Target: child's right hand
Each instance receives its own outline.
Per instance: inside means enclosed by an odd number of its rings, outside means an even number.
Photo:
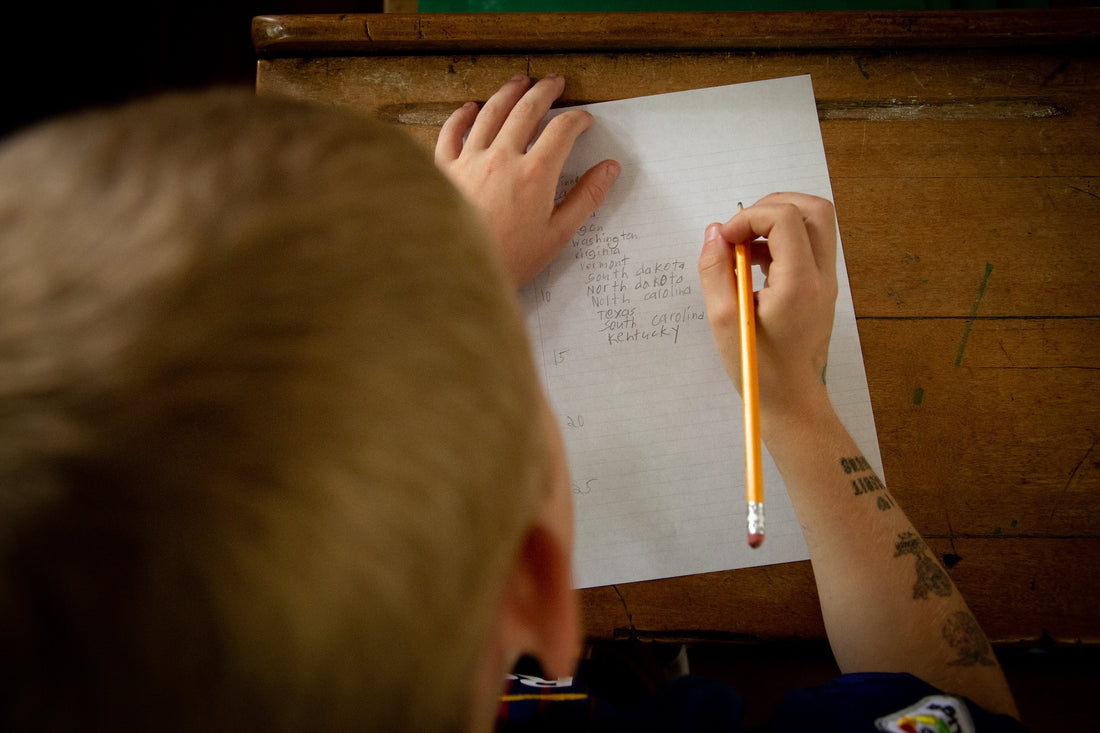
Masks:
[[[832,203],[819,197],[794,193],[772,193],[724,223],[709,225],[698,265],[711,331],[728,373],[740,388],[739,312],[734,265],[733,244],[764,238],[768,241],[756,241],[752,246],[753,262],[762,266],[767,277],[765,286],[756,293],[756,328],[762,427],[766,427],[769,419],[804,416],[807,410],[829,406],[824,381],[837,292],[836,263],[836,220]]]

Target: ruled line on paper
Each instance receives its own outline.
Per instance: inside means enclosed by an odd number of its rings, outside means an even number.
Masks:
[[[566,166],[563,185],[603,158],[616,157],[623,169],[609,197],[550,267],[521,293],[528,316],[537,363],[562,430],[573,481],[577,532],[575,570],[578,585],[584,587],[807,559],[802,533],[775,465],[765,454],[765,488],[769,538],[759,550],[751,551],[744,541],[744,462],[740,399],[726,375],[711,338],[695,266],[706,224],[731,217],[738,199],[750,203],[774,190],[801,191],[832,198],[811,80],[804,76],[587,105],[596,122],[578,141]],[[829,363],[828,388],[838,412],[872,464],[881,467],[842,249],[838,253],[839,296]]]

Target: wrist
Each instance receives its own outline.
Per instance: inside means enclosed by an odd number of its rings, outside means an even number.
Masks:
[[[823,425],[838,419],[824,383],[806,385],[800,389],[787,389],[777,396],[769,395],[761,399],[761,426],[765,439],[771,434],[776,438],[781,438],[788,433],[814,431]]]
[[[847,437],[847,431],[836,412],[823,384],[798,396],[770,403],[761,410],[761,436],[775,460],[782,465],[822,451],[826,445],[830,445]]]

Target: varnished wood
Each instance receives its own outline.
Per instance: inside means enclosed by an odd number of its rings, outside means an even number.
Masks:
[[[260,54],[335,52],[348,54],[431,53],[514,51],[705,50],[935,47],[956,48],[961,42],[967,46],[1092,45],[1100,34],[1097,8],[1049,11],[824,11],[818,12],[580,13],[374,14],[259,16],[253,22],[253,45]]]
[[[1100,347],[1100,61],[1096,52],[1097,9],[1063,11],[616,15],[342,16],[257,19],[258,91],[344,106],[400,125],[429,151],[446,116],[464,102],[485,100],[510,75],[561,73],[568,79],[563,104],[583,103],[808,73],[812,78],[847,261],[887,483],[953,575],[993,640],[1006,644],[1038,640],[1100,642]],[[653,638],[821,638],[824,634],[810,565],[792,564],[586,590],[581,596],[589,633],[602,639],[631,634]]]

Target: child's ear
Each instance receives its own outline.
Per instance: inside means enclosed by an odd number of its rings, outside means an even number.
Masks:
[[[534,656],[539,660],[546,676],[550,679],[571,676],[574,671],[580,644],[579,610],[572,582],[571,549],[567,544],[568,540],[543,524],[535,524],[526,532],[513,568],[505,586],[497,632],[503,648]]]

